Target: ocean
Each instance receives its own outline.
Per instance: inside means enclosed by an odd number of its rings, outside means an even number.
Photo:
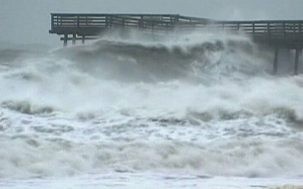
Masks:
[[[137,32],[131,32],[126,35],[113,33],[83,45],[70,46],[66,48],[46,49],[27,46],[0,49],[0,189],[102,188],[238,188],[294,188],[303,184],[303,75],[281,74],[277,76],[271,75],[273,54],[270,49],[257,46],[248,37],[223,33],[176,33],[168,37]],[[284,61],[284,67],[289,63]]]

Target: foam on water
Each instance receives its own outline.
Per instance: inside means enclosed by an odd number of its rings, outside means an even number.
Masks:
[[[6,58],[0,59],[0,178],[59,177],[92,173],[97,174],[107,171],[126,172],[169,172],[221,176],[262,177],[300,176],[303,172],[302,124],[303,120],[303,76],[274,77],[269,74],[270,60],[266,52],[261,52],[247,37],[222,34],[208,34],[194,33],[180,35],[170,38],[148,40],[141,37],[124,39],[108,37],[87,45],[55,50],[39,56],[30,52],[18,54],[18,59],[12,58],[14,54],[5,52]]]
[[[19,189],[37,189],[42,188],[57,189],[66,188],[81,189],[84,187],[89,189],[104,188],[120,188],[139,189],[143,187],[147,189],[159,188],[200,188],[223,189],[221,188],[230,189],[260,189],[264,188],[275,189],[302,189],[302,183],[300,178],[257,178],[250,179],[241,177],[215,177],[213,178],[201,175],[200,175],[153,173],[140,173],[116,173],[108,172],[101,175],[92,174],[66,178],[53,178],[37,179],[19,180],[17,181],[8,179],[0,183],[0,188]]]

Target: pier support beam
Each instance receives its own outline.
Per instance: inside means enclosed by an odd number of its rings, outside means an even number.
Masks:
[[[273,73],[274,75],[277,74],[278,70],[278,62],[279,48],[275,48],[274,56],[273,69]]]
[[[85,35],[83,35],[82,38],[82,44],[85,44]]]
[[[76,34],[74,32],[72,39],[72,44],[75,45],[76,43]]]
[[[299,62],[299,58],[302,51],[302,49],[298,48],[295,50],[295,62],[294,71],[294,75],[297,75],[298,74]]]
[[[64,43],[63,41],[63,46],[66,47],[67,45],[68,38],[68,34],[64,34],[64,40],[63,38]]]

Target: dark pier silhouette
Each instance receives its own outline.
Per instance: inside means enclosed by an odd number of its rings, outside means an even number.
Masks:
[[[273,74],[277,73],[278,69],[278,56],[281,49],[295,50],[295,55],[294,74],[298,74],[299,62],[299,58],[301,54],[303,46],[303,20],[266,20],[244,21],[221,21],[202,18],[182,16],[175,14],[69,14],[53,13],[51,16],[51,28],[49,32],[64,36],[60,38],[64,43],[65,47],[70,39],[74,45],[78,39],[83,43],[88,39],[95,39],[101,34],[115,28],[123,29],[134,28],[155,32],[167,32],[176,30],[209,29],[228,31],[229,32],[244,33],[250,36],[256,43],[269,46],[274,49]]]

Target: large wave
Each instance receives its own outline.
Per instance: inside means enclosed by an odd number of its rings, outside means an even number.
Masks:
[[[300,175],[303,169],[301,165],[303,154],[302,144],[303,100],[303,79],[301,75],[293,77],[275,77],[269,74],[271,66],[271,58],[266,51],[261,50],[247,37],[228,34],[190,33],[192,34],[177,34],[169,38],[144,37],[140,36],[127,38],[108,36],[87,45],[58,49],[38,55],[30,51],[10,50],[1,51],[0,68],[0,146],[0,177],[19,177],[71,175],[86,172],[100,172],[108,170],[125,171],[172,170],[187,171],[209,175],[248,176],[263,176]]]

